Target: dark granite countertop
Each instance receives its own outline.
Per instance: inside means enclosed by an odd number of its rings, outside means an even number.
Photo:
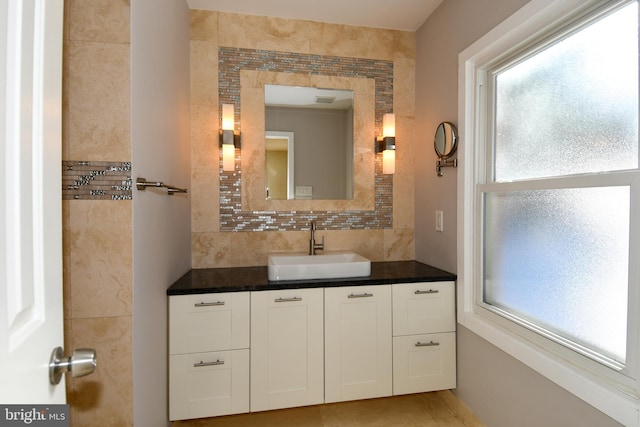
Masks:
[[[253,267],[194,269],[187,273],[167,289],[167,295],[178,295],[243,291],[252,291],[286,289],[345,286],[374,285],[401,283],[445,281],[456,281],[456,275],[416,261],[394,261],[390,262],[371,262],[371,275],[367,277],[332,279],[324,279],[285,281],[268,281],[267,266]]]

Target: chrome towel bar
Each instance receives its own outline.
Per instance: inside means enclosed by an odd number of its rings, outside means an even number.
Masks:
[[[175,193],[188,193],[188,190],[180,188],[165,184],[159,181],[148,181],[144,178],[137,178],[136,183],[136,188],[139,190],[144,190],[148,187],[163,188],[167,190],[168,195],[172,195]]]

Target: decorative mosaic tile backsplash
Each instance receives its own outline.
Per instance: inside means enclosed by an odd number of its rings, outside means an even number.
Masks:
[[[63,161],[62,170],[62,194],[63,200],[132,200],[131,162],[105,162],[83,161]]]
[[[247,70],[298,73],[347,77],[359,77],[375,79],[375,113],[376,129],[381,130],[382,118],[385,113],[393,111],[393,61],[318,55],[235,48],[220,47],[218,52],[219,56],[219,72],[218,76],[220,105],[230,103],[235,105],[235,115],[236,129],[239,129],[240,95],[240,70]],[[268,230],[291,231],[309,228],[310,221],[316,221],[319,228],[333,230],[368,229],[393,228],[393,175],[382,175],[381,157],[377,154],[375,162],[375,209],[371,211],[360,210],[340,211],[242,211],[241,187],[242,183],[240,170],[232,173],[224,172],[220,164],[220,231],[264,231]]]

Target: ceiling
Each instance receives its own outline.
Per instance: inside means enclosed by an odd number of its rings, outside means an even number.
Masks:
[[[353,107],[353,91],[349,90],[326,89],[310,87],[273,85],[265,85],[265,106],[279,106],[299,108],[334,109],[344,110]]]
[[[303,0],[187,0],[190,9],[201,9],[264,16],[268,16],[359,26],[408,31],[416,31],[443,0]]]

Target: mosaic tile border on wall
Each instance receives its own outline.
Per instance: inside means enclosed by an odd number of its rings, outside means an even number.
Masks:
[[[375,113],[376,129],[381,129],[382,118],[385,113],[393,111],[393,61],[258,50],[239,48],[218,47],[218,69],[219,104],[234,104],[236,128],[239,129],[240,93],[240,70],[269,71],[347,77],[359,77],[375,79]],[[230,173],[224,172],[220,165],[220,230],[226,232],[251,231],[294,231],[308,228],[311,220],[316,221],[319,228],[330,230],[389,229],[393,227],[393,175],[383,175],[380,156],[376,156],[374,184],[375,188],[374,210],[324,211],[242,211],[241,186],[242,182],[240,169]],[[237,157],[240,150],[236,150]]]
[[[62,161],[62,200],[132,200],[131,162],[76,161]]]

